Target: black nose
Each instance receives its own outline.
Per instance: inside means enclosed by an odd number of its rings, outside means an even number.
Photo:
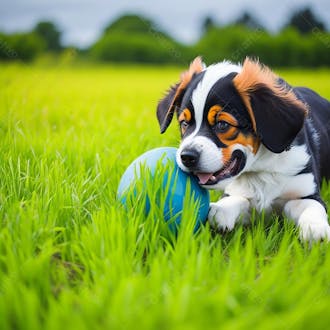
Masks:
[[[183,165],[187,167],[187,168],[191,168],[197,165],[199,158],[200,155],[199,154],[196,150],[192,149],[187,149],[189,150],[183,150],[180,155]]]

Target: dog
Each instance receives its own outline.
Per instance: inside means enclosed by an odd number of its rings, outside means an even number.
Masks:
[[[181,142],[176,155],[177,164],[184,171],[194,174],[198,179],[200,185],[208,189],[223,190],[224,194],[219,201],[210,204],[208,222],[219,231],[231,231],[237,222],[248,223],[252,209],[269,212],[279,211],[292,220],[299,228],[300,238],[305,241],[330,240],[330,231],[326,207],[320,196],[321,180],[330,178],[330,103],[310,89],[303,87],[293,87],[256,59],[246,58],[242,64],[234,64],[226,60],[207,67],[198,56],[190,65],[189,69],[181,75],[180,81],[169,89],[164,98],[159,101],[157,108],[157,117],[160,125],[161,133],[165,132],[176,113],[181,133]]]

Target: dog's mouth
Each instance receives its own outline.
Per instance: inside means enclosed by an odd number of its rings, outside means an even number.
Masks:
[[[194,172],[194,175],[198,177],[200,185],[212,185],[216,184],[220,181],[235,176],[241,172],[245,165],[246,158],[243,152],[239,150],[235,150],[233,153],[231,158],[220,170],[213,173],[198,172]]]

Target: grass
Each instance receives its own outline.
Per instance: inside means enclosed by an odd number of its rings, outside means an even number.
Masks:
[[[189,211],[177,238],[166,235],[159,223],[144,217],[139,206],[125,212],[116,200],[116,189],[121,175],[131,161],[146,150],[160,146],[177,146],[179,139],[176,124],[164,136],[160,136],[155,114],[155,104],[165,89],[177,79],[180,69],[168,67],[64,67],[44,68],[40,66],[4,65],[0,69],[0,149],[0,329],[197,329],[201,328],[216,329],[326,329],[330,321],[328,310],[330,297],[330,247],[326,244],[316,244],[312,247],[300,243],[295,227],[288,221],[255,214],[249,227],[238,226],[233,232],[221,235],[213,233],[207,225],[197,234],[193,236],[189,222]],[[330,99],[329,70],[317,71],[281,71],[282,76],[293,84],[308,85]],[[323,184],[322,193],[329,206],[330,186]]]

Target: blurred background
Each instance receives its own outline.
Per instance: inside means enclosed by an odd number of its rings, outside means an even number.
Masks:
[[[29,0],[13,0],[9,2],[2,1],[0,5],[0,57],[2,61],[44,62],[58,60],[66,62],[104,62],[168,64],[185,65],[197,55],[202,55],[206,63],[228,59],[234,61],[242,61],[246,55],[257,57],[266,64],[281,67],[313,67],[330,66],[330,0],[302,0],[286,1],[238,0],[224,1],[206,0],[194,2],[169,0],[165,1],[138,0],[108,1],[77,0],[55,1]]]

